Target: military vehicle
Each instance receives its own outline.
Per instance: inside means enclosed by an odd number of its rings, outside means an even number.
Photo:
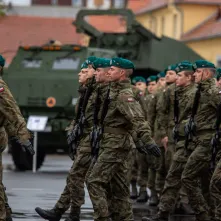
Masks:
[[[19,47],[18,52],[9,67],[4,77],[16,99],[26,120],[30,116],[36,115],[41,116],[46,116],[49,118],[45,132],[40,132],[38,136],[38,155],[37,167],[39,168],[44,161],[45,153],[51,150],[57,151],[66,149],[66,138],[64,130],[74,115],[74,108],[78,95],[78,73],[80,69],[80,64],[89,56],[107,57],[120,56],[131,60],[135,63],[136,69],[133,75],[141,75],[145,77],[155,74],[164,69],[169,65],[185,60],[193,61],[202,58],[182,43],[164,36],[159,38],[149,31],[136,21],[132,11],[125,9],[118,9],[114,10],[83,10],[79,11],[76,20],[72,23],[76,26],[77,32],[86,34],[90,37],[89,46],[85,47],[77,45],[59,45],[30,46]],[[92,15],[105,15],[122,16],[126,21],[126,29],[125,33],[105,33],[98,30],[87,22],[85,18]],[[14,162],[17,168],[21,170],[31,169],[31,166],[24,163],[21,156],[21,150],[12,144],[10,148]],[[32,162],[30,157],[27,162]]]

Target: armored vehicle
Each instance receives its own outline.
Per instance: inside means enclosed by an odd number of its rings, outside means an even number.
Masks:
[[[185,60],[194,61],[198,59],[202,59],[202,57],[196,53],[182,42],[163,36],[159,38],[140,24],[140,23],[135,20],[135,16],[131,10],[127,9],[113,9],[111,10],[82,10],[77,14],[77,18],[73,23],[76,27],[78,33],[86,33],[90,38],[89,47],[103,48],[115,50],[118,56],[132,60],[135,64],[136,69],[135,70],[134,75],[140,75],[146,77],[164,70],[167,66]],[[87,21],[89,16],[103,16],[101,15],[119,16],[126,21],[126,29],[124,33],[115,33],[114,31],[111,33],[105,33],[97,29],[88,22]],[[113,25],[108,23],[107,23],[107,25]]]
[[[46,152],[58,151],[62,151],[66,149],[66,139],[64,130],[70,121],[74,116],[74,106],[77,100],[78,94],[77,90],[78,86],[78,75],[80,68],[80,64],[89,56],[107,57],[120,56],[131,60],[135,63],[136,69],[133,75],[140,75],[146,77],[157,73],[164,69],[169,65],[185,60],[193,61],[202,58],[181,42],[168,38],[164,36],[160,38],[156,36],[136,21],[132,11],[125,9],[118,9],[114,10],[80,10],[76,19],[73,23],[79,33],[84,33],[90,37],[88,48],[77,45],[62,45],[50,44],[42,46],[27,46],[19,47],[18,52],[9,67],[4,77],[17,101],[25,118],[35,115],[48,117],[48,121],[47,126],[44,132],[40,132],[38,136],[38,155],[37,166],[39,168],[43,162]],[[93,15],[105,15],[122,16],[126,21],[126,31],[123,33],[105,33],[100,31],[91,25],[86,21],[87,17]],[[11,144],[10,148],[15,165],[19,170],[31,169],[31,166],[24,163],[24,157],[20,149]],[[28,158],[27,161],[30,162],[33,160]]]

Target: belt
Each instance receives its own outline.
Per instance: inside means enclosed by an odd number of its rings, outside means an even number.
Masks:
[[[104,131],[104,133],[119,134],[124,134],[124,135],[128,134],[128,131],[126,129],[122,128],[118,128],[108,127],[104,127],[103,133]]]

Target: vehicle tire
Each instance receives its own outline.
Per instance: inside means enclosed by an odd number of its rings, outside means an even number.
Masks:
[[[9,146],[12,157],[12,159],[17,170],[21,171],[32,170],[33,164],[32,166],[33,160],[33,156],[32,156],[28,153],[23,151],[21,147],[15,142],[11,142],[13,143],[9,143]],[[37,168],[35,169],[39,169],[42,165],[44,161],[45,157],[45,152],[43,148],[38,148],[37,155]]]

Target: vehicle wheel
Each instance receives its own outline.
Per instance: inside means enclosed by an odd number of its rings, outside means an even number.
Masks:
[[[13,142],[9,144],[9,146],[13,161],[17,170],[22,171],[28,170],[32,170],[33,164],[32,166],[33,160],[33,156],[32,156],[28,153],[23,151],[19,145],[15,142]],[[39,169],[42,165],[44,161],[45,157],[45,152],[42,148],[38,148],[37,155],[37,168],[35,169]]]

